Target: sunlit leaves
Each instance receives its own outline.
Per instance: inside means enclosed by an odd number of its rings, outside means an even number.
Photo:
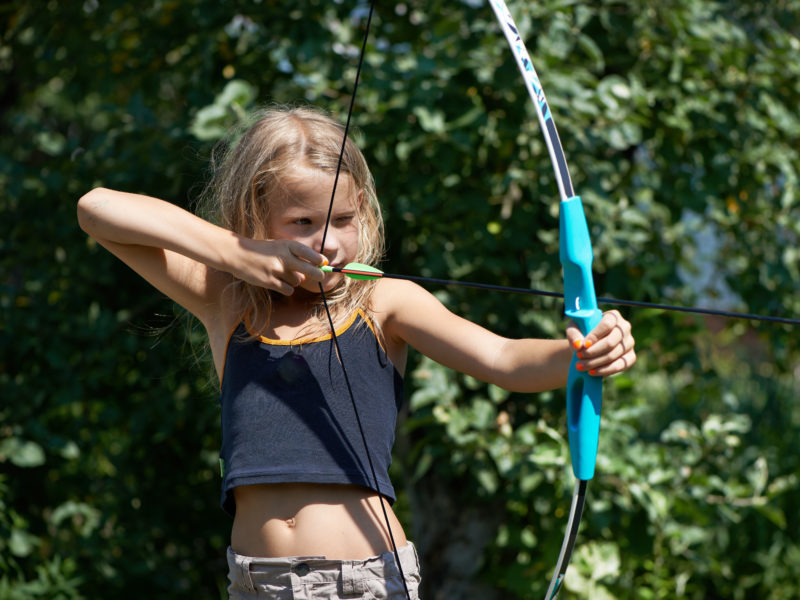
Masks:
[[[5,349],[0,366],[0,598],[82,598],[101,588],[113,597],[218,595],[229,523],[216,506],[218,432],[215,377],[202,367],[202,335],[192,331],[190,348],[168,302],[76,229],[74,202],[96,184],[151,194],[188,206],[201,188],[212,143],[256,104],[313,102],[343,121],[351,91],[366,4],[327,1],[224,3],[201,0],[133,2],[8,3],[6,29],[0,42],[0,92],[3,102],[0,143],[0,337]],[[797,0],[770,3],[694,0],[643,3],[558,1],[510,2],[547,94],[592,233],[598,291],[603,296],[682,303],[731,301],[754,312],[800,315],[800,205],[797,201],[800,139],[800,49]],[[632,374],[608,381],[598,465],[566,590],[578,597],[798,597],[798,434],[800,419],[797,333],[788,328],[708,321],[650,310],[625,310],[634,325],[640,359]],[[386,215],[391,270],[559,290],[557,190],[537,120],[505,42],[485,2],[412,1],[378,5],[354,115]],[[503,598],[542,596],[559,549],[572,484],[561,393],[516,396],[412,358],[407,382],[411,404],[394,466],[410,485],[398,504],[423,503],[407,518],[409,532],[420,533],[432,591],[446,573],[469,573]],[[562,307],[556,302],[461,290],[434,290],[453,310],[509,336],[563,336]],[[462,515],[470,516],[468,565],[452,569],[447,545]]]
[[[225,136],[231,127],[245,120],[247,116],[247,111],[251,109],[256,98],[256,89],[246,81],[238,80],[232,80],[226,84],[222,91],[215,98],[213,103],[198,110],[189,131],[202,141],[217,140]]]
[[[0,441],[0,462],[9,461],[16,466],[26,468],[37,467],[43,465],[46,460],[44,451],[40,445],[32,441],[25,441],[16,437],[11,437]]]

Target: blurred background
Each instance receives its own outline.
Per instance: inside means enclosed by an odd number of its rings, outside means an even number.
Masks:
[[[192,209],[205,183],[213,144],[251,109],[270,103],[314,104],[345,121],[367,7],[362,0],[236,1],[188,0],[11,2],[0,9],[0,599],[224,598],[229,519],[218,506],[218,406],[215,380],[199,325],[79,231],[75,201],[94,186],[146,193]],[[800,1],[672,0],[664,3],[555,0],[510,3],[549,100],[594,239],[597,295],[800,317]],[[704,318],[653,310],[623,309],[636,334],[639,363],[606,385],[599,458],[564,598],[800,598],[800,453],[800,351],[797,326]],[[372,166],[386,219],[389,244],[385,270],[560,291],[556,185],[532,105],[489,5],[476,0],[378,3],[354,113],[355,137]],[[523,599],[543,596],[560,548],[572,490],[562,393],[518,396],[456,374],[415,355],[407,373],[407,410],[401,421],[392,475],[400,494],[398,512],[422,552],[425,599]],[[477,290],[430,288],[453,310],[510,337],[563,336],[561,302]]]

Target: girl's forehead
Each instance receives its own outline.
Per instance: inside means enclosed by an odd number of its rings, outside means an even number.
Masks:
[[[293,169],[287,173],[284,179],[284,184],[289,192],[288,203],[303,205],[312,204],[317,204],[324,200],[326,207],[329,201],[336,181],[336,196],[335,200],[337,204],[349,200],[355,200],[355,187],[352,177],[344,172],[340,173],[337,181],[334,173],[329,173],[321,170],[303,166]]]

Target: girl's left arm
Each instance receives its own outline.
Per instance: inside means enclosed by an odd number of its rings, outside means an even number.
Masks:
[[[569,325],[566,339],[511,339],[500,336],[451,312],[431,294],[416,284],[407,281],[381,280],[374,295],[376,313],[383,316],[382,329],[392,345],[407,344],[439,363],[479,379],[512,391],[534,393],[565,386],[573,352],[579,352],[579,368],[600,376],[607,376],[627,370],[635,363],[634,343],[629,323],[616,311],[605,313],[600,324],[584,339],[577,327]]]

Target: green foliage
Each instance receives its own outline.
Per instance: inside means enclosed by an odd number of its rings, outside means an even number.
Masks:
[[[217,506],[218,408],[202,355],[202,341],[165,300],[77,230],[75,200],[95,185],[148,193],[188,207],[199,190],[212,143],[255,104],[311,102],[343,117],[349,102],[365,7],[350,2],[230,3],[191,1],[6,3],[0,50],[0,343],[0,598],[221,597],[229,522]],[[591,228],[598,289],[602,296],[743,308],[767,314],[800,315],[798,174],[800,170],[800,3],[673,0],[659,3],[569,2],[510,3],[544,85]],[[634,324],[640,359],[633,372],[608,382],[599,460],[565,593],[584,598],[797,598],[800,484],[797,332],[788,327],[702,320],[638,309],[625,314]],[[559,290],[556,187],[532,107],[489,7],[481,2],[412,1],[378,7],[354,117],[385,208],[389,246],[386,270]],[[458,598],[441,573],[453,573],[483,597],[524,598],[543,594],[558,553],[572,486],[561,393],[524,396],[504,392],[415,358],[409,373],[410,402],[394,473],[408,489],[398,504],[423,552],[428,597]],[[551,302],[455,289],[435,291],[454,310],[509,336],[559,336],[564,326],[560,306]]]

